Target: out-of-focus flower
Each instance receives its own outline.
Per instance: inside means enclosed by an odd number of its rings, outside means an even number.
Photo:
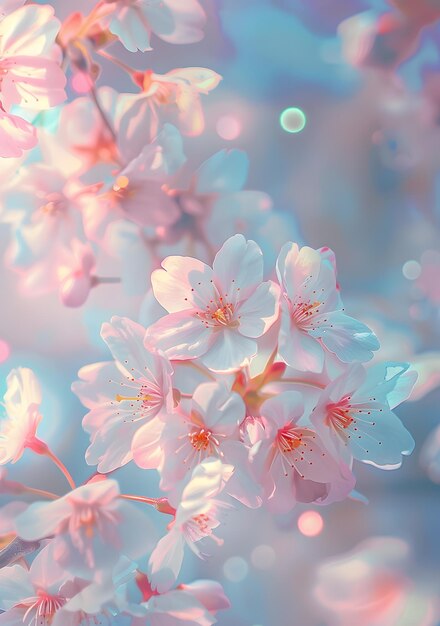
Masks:
[[[108,570],[115,566],[121,555],[136,559],[146,554],[153,543],[151,522],[146,514],[121,498],[118,484],[112,480],[104,480],[79,487],[56,501],[47,503],[39,502],[31,504],[15,521],[17,536],[27,540],[40,539],[54,535],[47,548],[51,553],[51,558],[72,575],[88,580],[93,580],[99,572]]]
[[[133,458],[133,436],[145,428],[151,434],[151,428],[161,429],[161,425],[156,418],[161,413],[170,413],[173,408],[173,398],[171,378],[172,369],[168,361],[153,348],[144,346],[145,328],[126,318],[112,317],[111,322],[103,325],[101,335],[108,346],[115,360],[111,362],[98,363],[84,367],[79,372],[80,380],[72,385],[72,389],[89,410],[83,421],[84,429],[90,434],[91,443],[86,453],[86,461],[92,465],[97,464],[100,472],[109,472],[129,462]],[[143,440],[140,432],[136,440]],[[150,459],[149,464],[154,463],[154,459]],[[137,454],[137,443],[134,450]]]
[[[221,585],[215,581],[207,580],[197,580],[192,583],[179,585],[178,587],[162,593],[152,589],[148,576],[138,570],[133,579],[128,580],[119,590],[118,606],[127,613],[134,616],[130,626],[181,626],[185,624],[192,626],[209,626],[216,622],[214,616],[218,611],[231,607]],[[142,604],[134,604],[133,599],[140,599]],[[138,593],[135,592],[133,583],[137,585]]]
[[[431,480],[436,483],[440,483],[440,426],[437,426],[428,436],[423,445],[420,455],[420,462],[426,473]]]
[[[229,505],[217,499],[234,470],[231,466],[222,464],[218,459],[208,458],[196,466],[188,483],[182,492],[182,496],[169,531],[158,543],[149,559],[151,586],[161,592],[170,589],[176,580],[182,564],[185,544],[187,544],[196,555],[203,556],[197,544],[202,539],[209,537],[218,543],[222,542],[214,535],[213,530],[219,526],[221,511]]]
[[[26,626],[47,625],[52,624],[56,614],[62,606],[66,603],[67,599],[62,590],[63,585],[66,581],[66,576],[62,569],[50,559],[49,551],[45,549],[34,560],[29,570],[19,564],[0,569],[0,608],[4,611],[0,616],[0,624],[7,626],[21,625]],[[75,616],[70,617],[66,614],[65,626],[77,626],[78,622]]]
[[[41,389],[34,373],[29,368],[19,368],[11,371],[7,377],[7,390],[4,396],[4,405],[7,416],[1,420],[0,439],[0,464],[13,463],[19,460],[27,447],[36,447],[36,431],[41,418],[38,407],[41,403]]]
[[[409,552],[409,547],[403,540],[392,537],[374,537],[361,543],[351,552],[321,565],[317,573],[317,581],[314,592],[316,598],[325,611],[326,618],[332,626],[414,626],[414,625],[435,626],[438,620],[437,595],[430,590],[425,581],[420,582],[404,573]]]
[[[344,499],[354,487],[355,480],[349,468],[330,453],[317,433],[309,427],[298,424],[304,409],[301,394],[294,391],[287,391],[265,401],[261,408],[261,414],[263,418],[264,430],[260,431],[251,453],[256,475],[263,486],[268,507],[278,513],[290,511],[297,502],[305,502],[328,503]]]
[[[235,235],[226,242],[216,256],[212,268],[197,260],[189,257],[168,257],[162,263],[163,269],[154,271],[151,278],[155,298],[170,313],[148,329],[147,334],[171,359],[184,360],[200,357],[204,364],[215,370],[226,370],[236,368],[256,353],[257,345],[255,339],[262,336],[276,319],[278,305],[278,295],[275,284],[263,281],[263,260],[260,248],[252,241],[246,241],[242,235]]]
[[[396,363],[377,364],[367,370],[360,364],[351,365],[344,373],[329,384],[322,394],[311,418],[318,432],[329,449],[349,461],[351,457],[387,469],[401,466],[403,455],[410,455],[415,445],[412,437],[392,410],[409,396],[417,376],[414,371],[408,372],[408,365]]]
[[[43,110],[59,104],[67,98],[64,89],[66,80],[63,72],[53,57],[55,38],[59,29],[59,22],[54,17],[54,9],[49,6],[28,5],[14,9],[18,3],[9,4],[4,9],[6,14],[0,22],[0,71],[2,78],[0,88],[1,125],[4,138],[1,142],[0,156],[4,157],[17,156],[35,145],[35,136],[28,123],[15,116],[6,117],[5,112],[9,113],[15,104],[33,110]]]
[[[57,270],[62,249],[70,247],[72,240],[82,235],[81,225],[82,219],[81,210],[84,205],[96,205],[95,196],[97,187],[83,185],[72,172],[72,160],[63,147],[56,144],[56,139],[47,133],[40,133],[43,155],[43,161],[23,166],[7,189],[4,198],[7,209],[1,213],[1,220],[12,225],[12,242],[7,252],[8,262],[16,269],[25,273],[31,269],[31,274],[37,277],[28,280],[30,291],[39,292],[51,291],[51,284],[57,284]],[[43,284],[46,279],[48,288]]]
[[[279,346],[279,352],[287,364],[299,370],[308,370],[314,372],[322,372],[325,350],[332,352],[343,362],[368,361],[373,357],[373,350],[379,349],[379,344],[373,332],[363,324],[345,314],[336,283],[335,268],[328,259],[328,251],[322,252],[308,247],[298,248],[297,244],[288,243],[282,248],[277,263],[277,273],[283,295],[281,302],[281,324]]]
[[[151,116],[151,133],[153,137],[156,133],[160,123],[167,121],[175,123],[183,134],[192,136],[201,134],[204,129],[204,116],[199,94],[207,94],[217,87],[221,79],[220,75],[210,69],[198,67],[186,67],[172,70],[163,75],[154,73],[150,70],[145,72],[135,72],[133,76],[134,80],[143,90],[141,94],[132,99],[132,104],[139,109],[149,108]]]
[[[440,8],[436,2],[432,0],[421,0],[415,4],[409,0],[390,0],[390,3],[396,7],[399,11],[421,26],[428,24],[437,20],[440,16]]]
[[[59,283],[59,290],[62,303],[66,306],[73,307],[81,306],[87,299],[91,289],[95,283],[92,273],[95,267],[95,258],[91,246],[83,243],[76,239],[71,242],[71,248],[64,251],[63,257],[58,266],[57,271]]]
[[[222,462],[233,466],[234,472],[226,485],[226,492],[248,506],[255,507],[260,505],[259,490],[251,477],[248,459],[248,450],[241,440],[240,425],[245,417],[245,406],[240,396],[230,391],[226,384],[218,383],[204,383],[195,389],[188,412],[177,413],[165,417],[159,440],[156,435],[157,425],[153,423],[137,432],[133,440],[134,461],[140,466],[150,468],[152,456],[157,458],[157,466],[161,475],[161,488],[167,491],[176,490],[183,478],[207,457],[218,457]],[[154,451],[154,446],[160,447],[161,455]]]
[[[118,133],[117,122],[121,95],[109,87],[102,87],[96,90],[96,98],[108,123],[106,124],[95,103],[90,97],[80,97],[64,105],[61,111],[56,136],[58,145],[62,145],[72,161],[72,170],[77,175],[84,175],[84,179],[99,182],[107,172],[103,166],[107,166],[111,171],[120,164],[121,157],[116,136],[111,132]],[[111,126],[115,126],[114,130]]]
[[[150,39],[152,33],[167,42],[177,44],[193,43],[202,39],[204,35],[205,14],[198,0],[185,0],[185,4],[178,0],[105,0],[109,4],[113,5],[111,14],[103,19],[103,23],[108,25],[110,31],[117,36],[123,45],[131,52],[151,50]]]
[[[248,175],[249,163],[247,155],[244,151],[234,149],[232,150],[222,150],[214,154],[201,164],[192,177],[188,189],[170,189],[169,193],[174,199],[181,213],[178,220],[164,232],[163,243],[175,247],[182,238],[187,239],[195,245],[199,243],[207,249],[203,258],[208,257],[212,261],[212,249],[219,247],[229,237],[239,232],[243,234],[252,233],[255,226],[263,222],[272,205],[270,198],[267,194],[257,191],[247,191],[243,189]]]
[[[172,199],[179,212],[177,219],[169,226],[156,228],[153,234],[150,229],[141,229],[123,219],[113,223],[107,240],[110,251],[121,260],[123,284],[129,294],[145,293],[145,268],[155,263],[157,258],[162,258],[172,254],[193,255],[208,263],[212,263],[216,251],[226,239],[238,233],[256,241],[271,260],[276,259],[280,246],[284,243],[286,228],[291,227],[289,214],[273,211],[270,197],[264,192],[243,189],[248,174],[249,162],[245,152],[235,149],[219,151],[203,162],[191,179],[189,185],[183,188],[173,187],[173,180],[165,191]],[[132,128],[123,115],[121,127]]]
[[[402,63],[408,60],[417,50],[422,29],[440,17],[440,9],[435,3],[429,0],[413,3],[409,0],[389,0],[399,11],[378,14],[374,11],[368,11],[349,17],[341,22],[338,29],[342,39],[343,51],[348,61],[357,66],[364,66],[394,70]]]
[[[186,161],[183,153],[181,136],[175,127],[167,123],[153,142],[146,144],[140,153],[116,174],[112,187],[97,198],[97,202],[83,206],[83,215],[85,232],[89,238],[102,242],[109,224],[116,219],[128,219],[141,226],[165,227],[171,224],[178,218],[179,212],[174,200],[165,192],[164,187],[170,176]]]

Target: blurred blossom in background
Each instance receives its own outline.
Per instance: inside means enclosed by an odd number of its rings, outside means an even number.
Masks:
[[[0,317],[0,370],[3,395],[9,370],[17,366],[32,367],[41,383],[43,402],[39,436],[53,446],[80,483],[93,471],[82,462],[89,437],[80,427],[85,410],[70,388],[81,366],[110,358],[100,335],[101,324],[117,314],[149,325],[164,313],[149,292],[151,270],[168,254],[196,256],[208,264],[225,239],[239,232],[256,241],[264,253],[266,278],[270,278],[278,254],[285,241],[334,250],[346,310],[374,331],[382,344],[373,362],[408,362],[419,375],[409,400],[395,411],[414,438],[417,447],[398,472],[380,472],[368,465],[357,464],[357,496],[324,507],[301,503],[288,513],[274,514],[260,508],[229,515],[222,530],[224,545],[205,561],[187,553],[182,570],[187,580],[211,578],[221,582],[232,606],[216,615],[219,626],[440,626],[440,127],[440,0],[199,0],[206,14],[205,37],[177,47],[155,35],[151,52],[132,52],[117,41],[108,49],[120,65],[103,56],[92,62],[83,51],[66,45],[76,71],[67,76],[67,103],[39,113],[22,109],[23,119],[34,124],[39,145],[29,153],[26,171],[22,172],[23,155],[0,160],[0,226],[2,303]],[[12,479],[56,491],[64,490],[63,476],[49,473],[44,458],[26,455],[9,471]],[[127,464],[117,473],[122,492],[148,494],[159,489],[156,474],[146,473],[140,486],[136,468]],[[47,212],[55,211],[60,201],[72,217],[60,227],[45,230],[28,218],[43,196]],[[155,139],[143,162],[151,171],[146,179],[135,179],[139,119]],[[115,147],[94,108],[87,79],[100,65],[95,95],[122,138]],[[162,213],[145,222],[136,205],[136,192],[153,204],[162,189],[168,189],[165,226]],[[206,68],[181,95],[179,68]],[[87,241],[72,241],[78,208],[82,213]],[[65,21],[74,8],[63,0],[51,0],[58,18]],[[94,134],[101,155],[86,153],[77,146]],[[182,107],[161,112],[161,101],[186,98]],[[76,0],[74,10],[90,13],[92,0]],[[123,193],[129,181],[138,185],[131,195]],[[171,72],[175,93],[163,77]],[[136,113],[126,119],[127,101]],[[116,92],[130,94],[117,103]],[[156,96],[145,104],[149,88]],[[123,64],[135,69],[130,77]],[[152,520],[160,528],[159,513]]]

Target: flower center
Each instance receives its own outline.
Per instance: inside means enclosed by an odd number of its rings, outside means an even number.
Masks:
[[[213,327],[224,327],[235,328],[239,326],[239,322],[240,316],[235,317],[235,305],[231,302],[220,296],[218,300],[211,300],[203,312],[197,312],[197,314],[203,322],[206,328]]]
[[[202,513],[193,517],[192,519],[198,526],[200,530],[203,534],[205,534],[209,533],[211,526],[212,522],[209,516],[205,514]]]
[[[332,426],[341,431],[347,429],[355,420],[350,414],[352,408],[350,404],[351,396],[346,396],[336,403],[328,403],[326,408],[327,418],[327,424]]]
[[[289,427],[285,427],[278,430],[277,439],[277,444],[279,449],[282,453],[286,453],[291,452],[297,449],[303,443],[301,435],[295,428]]]
[[[44,198],[45,203],[40,207],[42,212],[46,215],[53,216],[61,213],[65,211],[67,205],[65,196],[62,193],[54,192],[46,195]]]
[[[320,310],[319,308],[323,302],[317,301],[312,302],[303,301],[299,299],[297,302],[292,303],[291,316],[293,321],[297,327],[301,328],[305,328],[314,316],[319,314]]]
[[[198,451],[206,451],[210,447],[215,449],[219,444],[218,440],[214,436],[212,432],[207,429],[204,428],[188,433],[188,437],[193,448]]]
[[[37,591],[37,597],[26,600],[24,605],[28,607],[23,619],[23,623],[26,623],[26,618],[32,616],[32,618],[29,624],[48,626],[52,623],[55,613],[66,603],[66,599],[61,596],[52,596],[43,591]]]
[[[153,415],[159,410],[163,403],[163,398],[161,388],[153,381],[143,382],[130,378],[130,383],[122,384],[122,386],[126,386],[130,388],[131,393],[138,391],[136,395],[115,394],[115,401],[122,404],[121,411],[132,413],[130,418],[123,421],[137,421]]]

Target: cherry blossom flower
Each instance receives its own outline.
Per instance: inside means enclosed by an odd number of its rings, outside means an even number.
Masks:
[[[157,544],[149,560],[150,572],[149,576],[152,588],[161,593],[171,588],[178,576],[182,563],[186,543],[196,555],[202,556],[201,550],[196,544],[204,538],[209,537],[218,543],[222,542],[213,534],[213,530],[219,526],[221,513],[229,505],[217,499],[233,472],[232,466],[222,464],[220,460],[209,457],[196,466],[188,483],[182,492],[182,496],[169,531]]]
[[[8,203],[17,204],[17,210],[3,214],[2,219],[12,225],[12,242],[7,253],[8,261],[13,267],[25,272],[30,269],[34,270],[37,277],[35,291],[40,293],[50,290],[45,288],[44,281],[56,285],[58,281],[57,270],[61,250],[71,245],[73,239],[81,235],[82,209],[84,205],[96,205],[95,196],[96,188],[92,186],[85,186],[72,173],[72,158],[66,157],[66,151],[60,146],[53,146],[56,140],[45,133],[39,133],[43,156],[42,161],[22,167],[8,188],[5,197]]]
[[[225,239],[239,232],[243,234],[254,231],[255,226],[264,221],[272,205],[270,197],[265,193],[257,191],[248,191],[243,189],[248,175],[249,161],[244,150],[222,150],[214,154],[201,164],[192,177],[187,189],[170,189],[169,194],[173,197],[181,212],[179,219],[167,229],[163,237],[164,244],[172,244],[174,251],[179,240],[185,238],[194,244],[201,244],[199,254],[212,260],[212,247],[221,246]],[[208,256],[203,248],[208,248]]]
[[[218,86],[222,77],[211,69],[199,67],[176,68],[162,75],[149,70],[145,72],[135,72],[133,76],[134,80],[142,89],[142,93],[132,99],[133,104],[140,110],[147,107],[151,113],[151,131],[153,137],[156,133],[160,123],[167,121],[175,123],[183,134],[191,136],[200,135],[204,129],[204,116],[199,94],[207,94]]]
[[[297,502],[312,502],[326,504],[346,498],[354,486],[355,480],[349,468],[330,454],[320,437],[308,425],[302,426],[298,423],[303,413],[302,395],[295,391],[287,391],[265,401],[261,408],[265,429],[252,449],[252,457],[257,475],[263,486],[268,507],[278,513],[290,511]]]
[[[54,17],[54,9],[49,6],[27,5],[16,10],[4,17],[0,23],[0,51],[2,75],[1,100],[4,107],[8,112],[13,105],[18,105],[38,110],[50,108],[64,101],[66,96],[64,91],[65,77],[57,62],[52,59],[52,52],[59,26],[59,22]]]
[[[259,489],[251,477],[248,458],[248,450],[241,440],[240,426],[245,417],[245,406],[240,396],[236,393],[231,392],[226,384],[208,382],[198,386],[193,395],[188,413],[168,415],[165,419],[158,439],[157,426],[154,422],[137,432],[133,440],[134,460],[141,467],[152,468],[152,459],[156,458],[161,477],[161,488],[165,491],[175,490],[188,473],[199,463],[207,457],[218,457],[222,462],[234,467],[234,472],[227,484],[226,492],[248,506],[255,507],[260,505]],[[157,452],[158,445],[162,452],[161,456]]]
[[[66,574],[50,558],[49,552],[46,548],[35,558],[29,570],[20,565],[9,566],[0,569],[0,608],[4,611],[0,616],[0,624],[7,626],[48,626],[52,624],[56,614],[62,606],[66,603],[67,599],[63,593],[62,587],[66,580]],[[66,615],[65,626],[79,626],[76,618]]]
[[[66,495],[52,502],[39,502],[31,504],[28,509],[18,516],[15,523],[18,536],[26,540],[33,540],[55,535],[48,546],[52,558],[65,570],[75,576],[91,581],[99,570],[107,571],[115,565],[122,554],[134,560],[147,552],[152,542],[152,527],[148,516],[133,505],[120,498],[118,484],[111,479],[90,483],[75,489]]]
[[[109,22],[109,30],[117,36],[123,45],[131,52],[151,50],[150,39],[152,33],[170,43],[182,44],[196,42],[203,38],[203,29],[205,22],[205,14],[198,0],[186,0],[184,4],[178,0],[105,0],[115,6],[109,18],[104,18],[104,23]]]
[[[261,250],[255,242],[246,240],[242,235],[236,235],[227,240],[214,259],[213,268],[195,259],[188,257],[168,257],[162,263],[163,268],[152,273],[151,277],[154,295],[169,314],[148,329],[147,334],[171,359],[184,360],[200,357],[202,362],[212,369],[221,371],[236,368],[256,353],[257,345],[255,339],[262,336],[276,319],[278,304],[278,295],[275,285],[269,281],[263,282],[263,262]]]
[[[351,365],[344,373],[329,384],[322,394],[311,418],[314,425],[328,448],[337,454],[346,458],[351,456],[358,460],[384,468],[395,468],[401,465],[403,455],[409,455],[414,447],[414,441],[412,437],[392,410],[409,395],[417,377],[416,372],[408,371],[408,365],[396,363],[377,364],[367,370],[360,364]]]
[[[165,193],[164,186],[171,175],[186,161],[182,149],[181,134],[172,125],[166,124],[155,140],[145,146],[139,154],[117,173],[111,188],[98,196],[97,201],[83,206],[84,229],[88,237],[99,242],[103,239],[110,223],[116,219],[128,219],[141,226],[166,226],[171,224],[178,218],[179,212],[174,200]]]
[[[116,166],[120,165],[121,156],[117,138],[112,132],[119,134],[117,124],[120,109],[121,95],[109,87],[101,87],[96,90],[96,97],[105,117],[105,122],[96,105],[90,97],[80,97],[66,104],[62,107],[56,133],[57,147],[62,146],[64,150],[63,165],[65,169],[67,157],[72,164],[69,170],[76,175],[80,175],[82,180],[93,183],[102,181]],[[57,160],[58,156],[56,148],[52,159]],[[48,150],[53,146],[45,146]]]
[[[6,113],[0,103],[0,157],[7,158],[23,156],[24,152],[34,147],[37,142],[36,130],[32,125],[16,115]]]
[[[26,5],[13,10],[18,3],[8,3],[3,10],[7,13],[0,22],[0,72],[2,76],[0,88],[0,117],[2,138],[0,155],[4,157],[19,156],[23,151],[35,146],[35,134],[32,130],[29,123],[14,115],[7,116],[13,106],[17,105],[35,110],[43,110],[59,104],[65,100],[66,96],[64,89],[66,79],[59,65],[52,57],[55,40],[59,27],[59,22],[54,17],[54,10],[51,6]]]
[[[342,306],[337,287],[334,267],[329,259],[327,251],[321,252],[308,247],[299,248],[297,244],[289,243],[282,248],[277,261],[277,273],[283,295],[281,302],[282,313],[279,346],[280,355],[291,366],[299,370],[322,371],[325,351],[333,352],[342,362],[368,361],[379,347],[377,339],[371,330],[360,322],[346,315]]]
[[[109,472],[129,462],[133,457],[133,438],[137,432],[142,440],[141,432],[145,427],[151,435],[151,430],[161,428],[157,415],[169,413],[173,410],[173,395],[171,379],[172,369],[168,361],[153,348],[143,346],[145,328],[126,318],[113,317],[110,322],[103,325],[101,335],[108,346],[114,358],[113,362],[98,363],[84,367],[79,372],[80,380],[72,385],[72,389],[89,410],[83,421],[83,427],[91,436],[91,443],[86,453],[86,460],[91,465],[97,464],[99,472]]]
[[[233,149],[219,151],[203,162],[191,178],[189,185],[182,187],[173,187],[173,180],[166,192],[173,200],[179,212],[178,218],[169,226],[157,228],[153,234],[150,229],[142,229],[124,220],[113,222],[107,240],[109,251],[120,260],[123,285],[129,295],[145,293],[145,269],[154,266],[156,252],[160,258],[177,254],[187,255],[191,249],[193,255],[207,263],[211,263],[217,250],[226,239],[238,233],[255,240],[262,248],[268,261],[275,260],[280,247],[284,243],[286,229],[292,227],[289,216],[273,211],[270,197],[264,192],[243,189],[248,173],[249,161],[245,152]]]
[[[7,390],[4,396],[4,405],[7,416],[1,420],[0,439],[0,464],[13,463],[19,460],[27,447],[36,447],[36,431],[41,418],[38,407],[41,403],[41,389],[34,373],[29,368],[18,368],[11,371],[7,377]]]

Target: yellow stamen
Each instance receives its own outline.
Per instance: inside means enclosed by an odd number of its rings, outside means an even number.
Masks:
[[[137,396],[122,396],[124,395],[116,394],[115,398],[117,402],[120,402],[124,400],[129,401],[136,401],[147,402],[153,399],[153,396],[149,395]]]
[[[114,185],[113,186],[113,190],[116,191],[116,192],[126,188],[129,184],[129,180],[127,176],[123,175],[120,175],[116,180]]]

